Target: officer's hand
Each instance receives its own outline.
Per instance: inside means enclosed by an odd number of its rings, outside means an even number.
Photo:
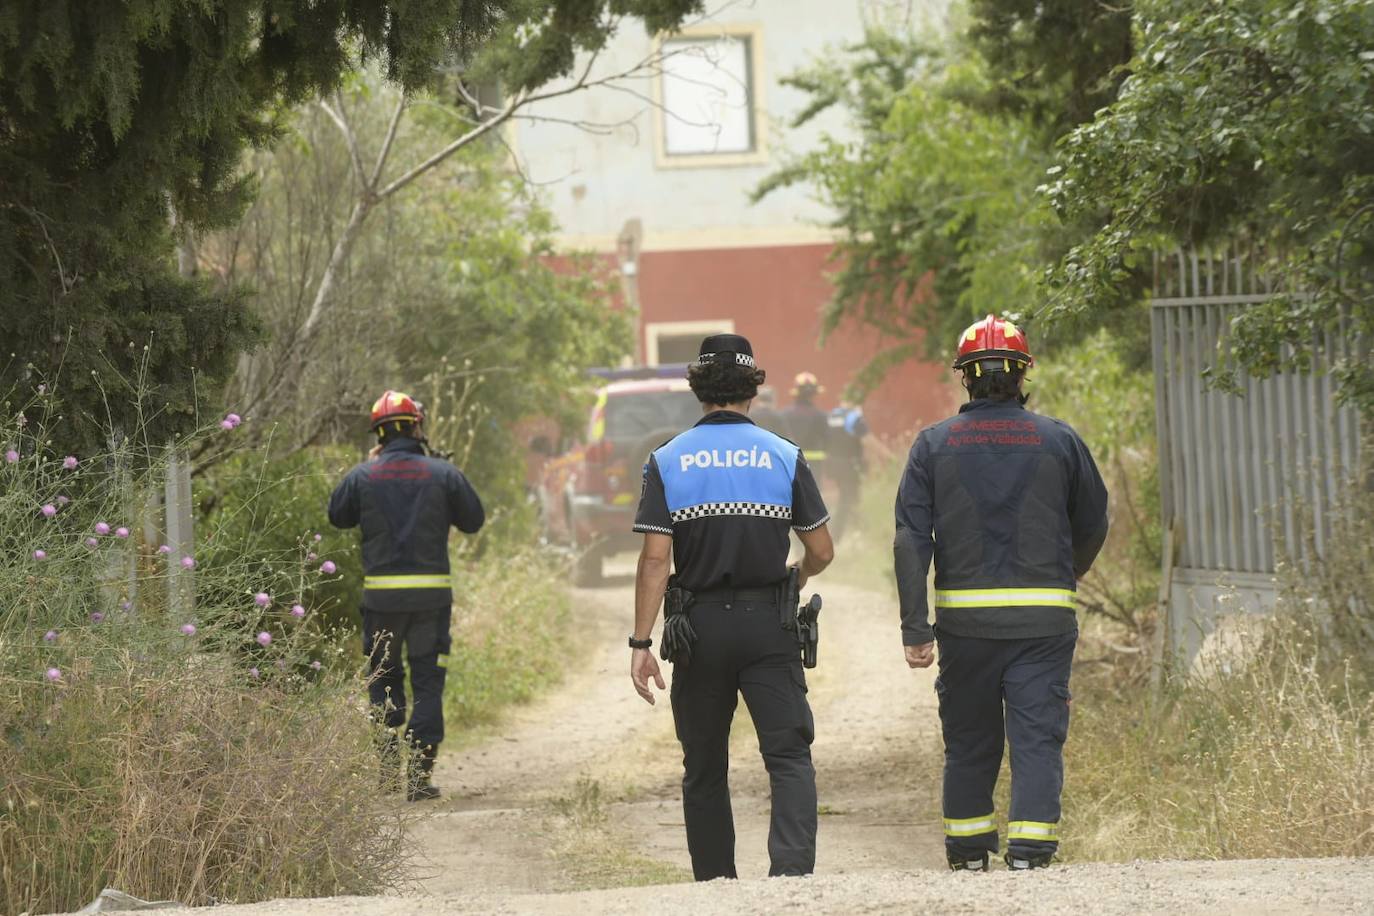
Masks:
[[[906,661],[910,668],[927,668],[934,662],[934,641],[921,645],[904,647]]]
[[[630,673],[636,692],[647,702],[651,705],[655,704],[655,698],[648,684],[648,680],[652,677],[659,691],[667,688],[660,671],[658,663],[651,651],[647,649],[633,649],[632,653]]]

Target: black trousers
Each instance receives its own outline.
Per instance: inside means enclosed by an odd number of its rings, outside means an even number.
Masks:
[[[417,747],[438,746],[445,736],[442,702],[446,673],[439,656],[447,656],[451,647],[450,625],[452,609],[446,608],[412,612],[380,612],[363,609],[363,651],[368,656],[370,674],[369,695],[376,714],[389,728],[404,729],[411,743]],[[401,657],[403,652],[410,675],[413,708],[407,725],[407,701]]]
[[[689,665],[674,667],[671,694],[676,731],[684,753],[683,803],[688,845],[697,881],[736,876],[735,836],[728,780],[728,739],[738,696],[742,693],[755,725],[762,756],[771,784],[770,876],[808,874],[814,870],[817,821],[817,799],[810,747],[815,733],[796,636],[781,629],[777,606],[772,601],[695,602],[688,613],[698,637]]]
[[[1069,677],[1077,633],[1029,639],[991,639],[954,636],[937,631],[939,675],[936,682],[945,748],[943,799],[946,851],[951,859],[973,859],[998,850],[998,830],[993,794],[1006,743],[1011,748],[1011,798],[1007,848],[1014,857],[1029,858],[1051,854],[1057,849],[1063,779],[1063,750],[1069,723]]]

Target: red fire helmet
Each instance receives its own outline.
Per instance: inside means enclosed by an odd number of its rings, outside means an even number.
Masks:
[[[423,419],[423,412],[418,402],[405,393],[388,390],[374,403],[371,412],[371,429],[375,430],[384,423],[396,421],[409,422],[417,422]]]
[[[969,364],[987,359],[1014,361],[1026,368],[1034,364],[1024,333],[1009,320],[990,314],[983,319],[969,326],[960,338],[957,357],[952,368],[960,369]]]

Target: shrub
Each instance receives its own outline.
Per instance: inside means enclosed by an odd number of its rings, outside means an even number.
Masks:
[[[163,478],[158,451],[131,437],[109,456],[79,456],[75,467],[47,450],[42,416],[58,409],[48,402],[27,406],[33,422],[0,419],[0,471],[0,542],[7,560],[0,570],[0,703],[0,911],[67,911],[81,906],[107,884],[144,897],[175,898],[187,904],[374,891],[397,884],[406,858],[397,806],[379,804],[373,728],[358,697],[364,692],[353,663],[339,665],[309,614],[301,621],[289,609],[321,574],[297,554],[262,557],[230,525],[214,531],[214,548],[194,557],[197,592],[194,611],[177,611],[167,592],[168,569],[181,560],[140,541],[138,518]]]

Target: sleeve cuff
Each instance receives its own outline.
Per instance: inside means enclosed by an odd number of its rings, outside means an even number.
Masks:
[[[826,524],[830,520],[831,516],[827,514],[819,520],[813,523],[805,525],[793,525],[794,530],[801,531],[809,531],[814,530]]]
[[[915,631],[903,629],[902,633],[902,642],[903,646],[915,646],[924,645],[934,641],[934,636],[933,629],[927,626],[925,629]]]
[[[672,528],[659,526],[650,524],[636,523],[633,527],[633,531],[639,533],[658,533],[670,535],[674,533]]]

